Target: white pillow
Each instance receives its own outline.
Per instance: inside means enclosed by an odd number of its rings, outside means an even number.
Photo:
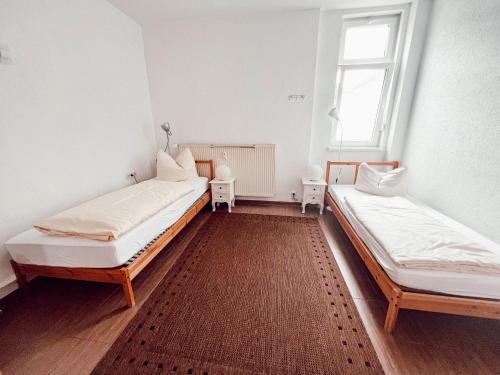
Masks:
[[[189,149],[187,148],[182,151],[176,158],[175,160],[168,154],[160,150],[157,155],[157,177],[162,180],[171,181],[182,181],[193,178],[198,177],[195,160]]]
[[[399,168],[383,173],[371,168],[367,163],[362,163],[360,166],[355,186],[357,190],[371,194],[385,196],[403,196],[406,194],[407,184],[407,168]]]

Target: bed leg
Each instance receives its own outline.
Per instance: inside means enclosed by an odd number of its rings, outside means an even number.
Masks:
[[[15,274],[19,287],[24,291],[28,291],[28,281],[26,275],[22,273],[14,260],[11,260],[11,265]]]
[[[386,333],[391,333],[394,329],[398,315],[399,311],[399,301],[401,293],[399,292],[393,292],[393,293],[390,298],[389,303],[388,311],[387,311],[384,329]]]
[[[123,272],[124,279],[122,283],[123,290],[127,303],[128,306],[131,307],[135,306],[135,299],[131,281],[130,276],[128,270]]]

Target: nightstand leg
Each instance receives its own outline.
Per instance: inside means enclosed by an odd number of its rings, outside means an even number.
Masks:
[[[232,207],[235,207],[235,199],[233,199],[232,202]]]
[[[320,215],[322,215],[323,214],[324,204],[320,204]]]
[[[232,206],[231,201],[228,201],[228,212],[231,213],[231,208]]]
[[[212,211],[215,212],[216,210],[216,202],[214,201],[212,201]]]
[[[302,214],[306,213],[305,212],[305,208],[306,204],[304,203],[302,203]]]

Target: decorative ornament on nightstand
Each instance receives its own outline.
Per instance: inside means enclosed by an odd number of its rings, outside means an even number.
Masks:
[[[215,175],[218,180],[226,181],[231,179],[231,171],[229,167],[227,165],[221,164],[216,168]]]
[[[306,174],[306,179],[313,181],[318,181],[322,179],[323,175],[323,169],[318,165],[316,164],[312,164],[308,166]]]

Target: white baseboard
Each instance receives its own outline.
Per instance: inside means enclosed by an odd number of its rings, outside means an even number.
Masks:
[[[5,297],[9,294],[18,289],[18,284],[14,277],[14,280],[13,280],[2,287],[0,289],[0,299],[4,298]]]

